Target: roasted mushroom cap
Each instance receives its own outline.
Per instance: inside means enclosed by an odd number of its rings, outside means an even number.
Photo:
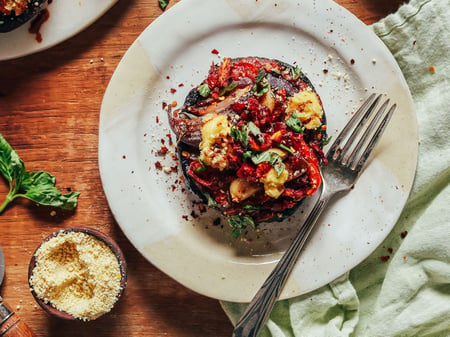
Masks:
[[[315,192],[320,185],[320,175],[318,169],[321,160],[325,159],[322,151],[323,141],[326,137],[326,123],[320,98],[309,80],[299,68],[274,60],[252,57],[233,59],[225,59],[221,64],[212,66],[206,79],[198,86],[190,91],[182,107],[169,113],[170,124],[177,137],[180,161],[188,186],[205,203],[218,209],[227,217],[246,217],[255,222],[280,221],[293,214],[304,198]],[[298,129],[287,120],[292,116],[296,121]]]

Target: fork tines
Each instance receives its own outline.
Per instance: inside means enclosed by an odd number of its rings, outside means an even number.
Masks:
[[[333,159],[340,162],[349,168],[358,172],[362,167],[385,129],[396,107],[394,103],[386,113],[386,110],[390,102],[389,98],[385,100],[377,111],[376,107],[382,98],[382,94],[377,95],[373,92],[357,111],[335,140],[328,153],[334,154]],[[344,147],[340,150],[340,145],[345,141]]]

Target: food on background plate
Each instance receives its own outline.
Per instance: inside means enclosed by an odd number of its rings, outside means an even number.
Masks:
[[[318,165],[326,162],[322,149],[327,139],[325,117],[321,100],[311,83],[299,67],[286,64],[277,60],[256,57],[224,58],[220,64],[213,64],[205,80],[189,92],[182,107],[176,110],[169,109],[169,123],[177,137],[179,157],[188,186],[205,203],[221,211],[233,228],[233,236],[238,237],[249,226],[255,227],[258,223],[284,219],[295,211],[303,199],[315,193],[322,183]]]
[[[17,28],[30,20],[38,14],[47,4],[47,0],[0,0],[0,33],[3,33],[11,31]]]

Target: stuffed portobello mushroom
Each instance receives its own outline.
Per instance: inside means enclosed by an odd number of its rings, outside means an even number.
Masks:
[[[47,5],[47,0],[0,0],[0,33],[5,33],[13,30],[17,28],[33,18],[35,16]]]
[[[326,162],[322,149],[327,138],[325,117],[320,97],[299,67],[286,64],[277,60],[254,57],[236,58],[224,58],[220,64],[213,64],[205,80],[189,92],[181,109],[169,111],[169,123],[177,137],[179,158],[188,186],[205,203],[221,211],[234,229],[233,236],[237,237],[249,226],[255,227],[258,223],[284,219],[292,214],[304,198],[313,195],[322,184],[318,166]]]

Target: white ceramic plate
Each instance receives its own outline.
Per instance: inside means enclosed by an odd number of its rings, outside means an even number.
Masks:
[[[20,57],[47,49],[73,36],[83,30],[90,25],[105,13],[118,0],[55,0],[47,7],[50,14],[48,21],[44,22],[40,30],[42,37],[42,42],[37,42],[36,35],[28,32],[30,25],[29,21],[17,29],[7,33],[0,33],[0,60],[5,60]]]
[[[397,220],[409,194],[415,172],[418,142],[417,128],[413,104],[405,81],[393,57],[372,31],[348,12],[331,1],[309,1],[183,0],[151,24],[132,45],[117,68],[105,94],[101,110],[99,137],[99,163],[104,190],[113,213],[121,228],[136,248],[153,264],[184,285],[204,295],[223,300],[242,302],[250,300],[279,259],[287,244],[307,212],[299,210],[295,216],[281,223],[264,224],[259,231],[249,233],[245,240],[232,240],[226,220],[221,219],[221,225],[214,225],[214,219],[221,217],[213,210],[200,214],[196,198],[184,188],[179,173],[167,173],[154,167],[159,163],[167,170],[178,165],[170,155],[162,156],[156,154],[164,142],[174,154],[174,147],[168,145],[169,128],[166,114],[162,108],[164,102],[176,101],[181,105],[187,92],[205,77],[211,63],[220,61],[220,56],[262,56],[299,64],[315,86],[323,101],[331,136],[340,130],[363,99],[373,91],[387,94],[398,104],[398,108],[369,165],[353,190],[326,210],[289,279],[281,298],[286,298],[305,293],[326,284],[358,264],[372,252],[388,234]]]

